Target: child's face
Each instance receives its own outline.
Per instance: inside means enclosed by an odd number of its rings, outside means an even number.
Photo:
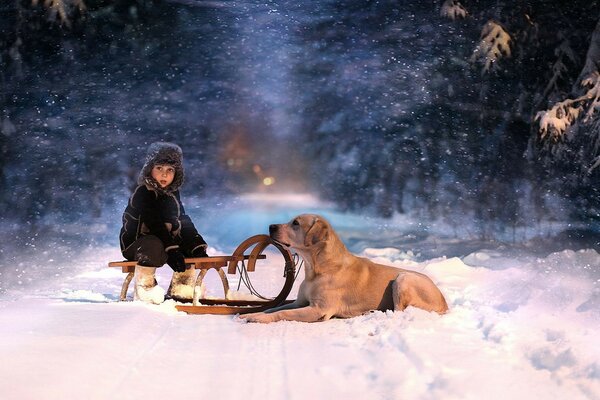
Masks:
[[[175,169],[172,165],[159,164],[155,164],[150,175],[159,183],[162,188],[166,188],[168,186],[172,183],[175,176]]]

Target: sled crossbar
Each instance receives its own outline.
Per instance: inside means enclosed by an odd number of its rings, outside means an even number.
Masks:
[[[185,258],[186,265],[191,265],[196,269],[205,269],[218,268],[226,266],[230,263],[251,259],[252,255],[244,255],[242,256],[216,256],[197,258]],[[123,273],[131,273],[135,271],[136,261],[118,261],[114,262],[109,262],[108,267],[121,267]],[[266,259],[265,255],[260,254],[254,257],[254,260],[261,259]],[[234,263],[234,268],[232,272],[229,268],[228,273],[232,274],[236,272]]]
[[[192,314],[211,314],[230,315],[261,311],[291,302],[286,299],[292,288],[295,277],[295,264],[289,251],[270,239],[269,235],[255,235],[242,242],[231,256],[217,256],[197,258],[185,258],[185,263],[200,271],[197,277],[194,289],[193,305],[176,305],[177,310]],[[227,272],[232,275],[237,272],[240,262],[247,272],[255,271],[256,261],[262,259],[266,259],[266,255],[262,254],[263,250],[269,245],[273,245],[281,252],[285,261],[284,271],[285,283],[280,293],[274,299],[258,300],[233,300],[227,299],[229,288],[229,283],[223,268],[227,266]],[[222,281],[225,297],[221,299],[199,299],[199,288],[205,275],[209,269],[216,269]],[[122,286],[120,297],[120,301],[125,301],[129,285],[134,276],[136,261],[116,261],[108,263],[108,267],[121,268],[123,273],[127,273]],[[249,254],[244,254],[250,247],[254,247]]]

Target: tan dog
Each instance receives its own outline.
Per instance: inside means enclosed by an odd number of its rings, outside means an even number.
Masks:
[[[259,313],[240,315],[239,318],[252,322],[261,322],[265,323],[286,320],[310,322],[323,321],[335,317],[346,318],[360,315],[371,310],[404,310],[408,305],[439,313],[446,313],[448,307],[444,297],[436,285],[426,275],[416,272],[374,263],[367,259],[358,257],[350,253],[326,220],[319,215],[305,215],[296,216],[290,223],[270,226],[270,237],[279,243],[296,251],[305,261],[305,278],[300,286],[298,296],[295,302]]]

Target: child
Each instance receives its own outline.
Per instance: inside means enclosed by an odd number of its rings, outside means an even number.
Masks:
[[[180,199],[179,189],[183,182],[184,174],[181,148],[175,144],[157,141],[149,146],[145,162],[138,178],[138,185],[133,191],[123,215],[123,224],[120,234],[120,244],[123,256],[127,259],[136,261],[134,299],[156,304],[163,303],[165,296],[164,290],[158,286],[155,277],[155,269],[167,263],[174,271],[173,276],[166,296],[181,301],[193,300],[194,276],[194,268],[187,268],[183,257],[206,257],[206,243],[195,227],[190,218],[185,212]]]

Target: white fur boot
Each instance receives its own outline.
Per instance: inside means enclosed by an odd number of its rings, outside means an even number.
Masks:
[[[167,297],[176,300],[176,301],[189,302],[193,300],[194,292],[194,287],[196,279],[195,268],[189,268],[183,272],[173,272],[172,279],[167,293]]]
[[[158,304],[163,303],[165,295],[164,289],[157,285],[157,282],[155,278],[155,274],[156,268],[136,265],[135,270],[135,279],[134,300],[139,300],[147,303]]]

